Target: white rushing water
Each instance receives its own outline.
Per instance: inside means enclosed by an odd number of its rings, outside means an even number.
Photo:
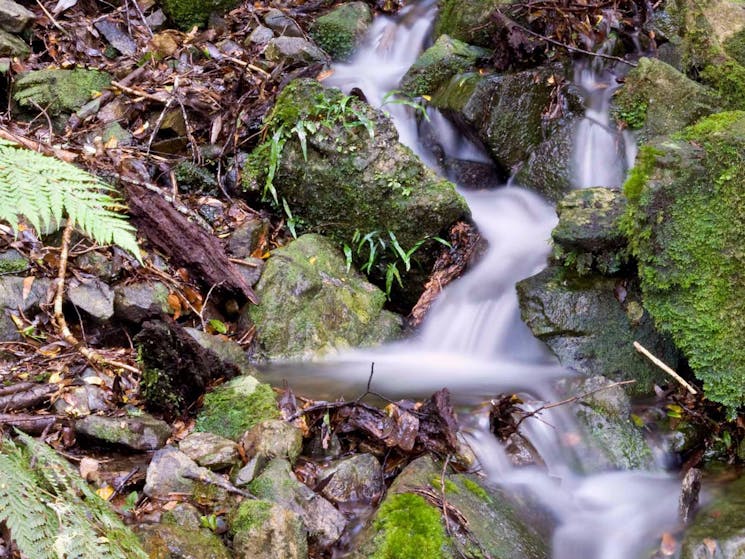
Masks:
[[[495,189],[463,192],[480,231],[489,243],[488,252],[479,264],[441,294],[416,338],[375,350],[357,350],[317,364],[286,367],[291,384],[318,396],[358,395],[368,376],[371,361],[375,363],[374,389],[392,398],[425,396],[446,385],[457,402],[477,401],[501,393],[527,393],[542,401],[555,399],[552,384],[559,377],[568,375],[521,321],[514,283],[537,272],[545,266],[551,229],[557,224],[554,208],[537,195],[514,185]],[[515,469],[497,440],[489,433],[486,418],[475,415],[470,419],[470,442],[491,482],[528,492],[557,520],[551,549],[553,559],[634,559],[643,555],[664,530],[673,529],[677,520],[677,484],[666,474],[635,471],[582,475],[576,466],[582,459],[561,434],[579,431],[568,413],[560,406],[522,424],[521,431],[530,440],[546,465]],[[387,92],[398,88],[399,81],[427,43],[436,8],[435,0],[427,0],[407,6],[396,17],[380,16],[373,23],[360,53],[348,64],[338,64],[324,84],[344,89],[360,88],[372,105],[381,106]],[[602,80],[590,66],[579,66],[575,80],[587,95],[587,113],[577,132],[573,164],[575,187],[619,185],[633,157],[633,144],[611,126],[608,110],[611,88],[608,74]],[[442,115],[432,112],[432,122],[442,150],[454,158],[484,161],[483,151],[464,140]],[[434,158],[420,145],[417,122],[412,108],[387,103],[383,108],[391,114],[402,140],[430,163]],[[312,387],[308,378],[318,380],[320,387]],[[283,374],[281,367],[274,367],[274,374]]]

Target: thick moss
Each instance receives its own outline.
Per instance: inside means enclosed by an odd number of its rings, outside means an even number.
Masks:
[[[745,251],[745,112],[733,112],[714,115],[687,129],[678,141],[660,142],[643,150],[639,169],[632,174],[625,186],[630,205],[623,223],[634,255],[638,261],[644,304],[662,331],[670,333],[677,346],[684,352],[697,377],[705,383],[706,396],[725,405],[732,411],[745,403],[745,349],[740,341],[745,326]]]
[[[443,551],[447,538],[440,519],[440,513],[421,496],[412,494],[399,494],[391,497],[384,502],[375,521],[375,529],[379,532],[374,541],[376,549],[371,559],[418,559],[422,557],[436,559],[445,557]]]
[[[367,28],[372,20],[372,15],[369,7],[364,2],[351,2],[338,7],[327,14],[318,18],[310,29],[310,34],[318,45],[335,60],[348,60],[354,53]]]
[[[454,38],[464,42],[488,48],[492,46],[492,34],[496,28],[496,24],[490,17],[494,10],[504,4],[509,4],[509,1],[501,0],[474,0],[466,2],[459,0],[441,0],[439,13],[435,26],[435,35],[447,34]]]
[[[411,67],[401,81],[401,88],[404,93],[414,96],[433,95],[455,75],[463,73],[473,68],[479,59],[486,58],[490,54],[487,50],[469,45],[463,42],[445,35],[441,35],[432,47],[426,50]]]
[[[15,81],[13,88],[13,100],[22,108],[44,107],[49,114],[55,115],[65,112],[74,112],[83,106],[93,95],[109,86],[112,78],[107,72],[77,68],[75,69],[49,69],[30,71],[19,76]]]
[[[164,11],[172,21],[182,29],[188,30],[195,26],[202,27],[208,22],[209,16],[213,13],[220,15],[240,4],[238,0],[161,0],[161,5]]]
[[[269,518],[271,509],[275,506],[272,502],[261,500],[245,500],[234,512],[230,518],[230,534],[234,535],[239,532],[251,530],[253,528],[261,525]]]
[[[267,419],[279,418],[279,413],[275,395],[270,385],[260,383],[250,376],[240,376],[206,394],[204,398],[204,405],[196,420],[196,430],[210,432],[236,441],[248,430],[256,424]]]

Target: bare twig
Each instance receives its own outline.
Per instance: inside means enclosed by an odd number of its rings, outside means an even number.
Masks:
[[[36,0],[37,5],[41,8],[44,13],[49,19],[52,24],[65,35],[69,35],[68,31],[61,26],[56,20],[52,14],[48,11],[40,0]]]
[[[650,352],[638,342],[634,340],[633,344],[635,349],[646,357],[662,370],[673,378],[684,387],[694,396],[698,393],[696,389],[671,368]]]

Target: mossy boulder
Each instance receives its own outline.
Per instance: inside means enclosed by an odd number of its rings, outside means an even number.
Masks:
[[[472,75],[456,76],[433,97],[433,104],[454,113],[457,119],[472,128],[493,158],[506,174],[515,174],[516,180],[556,201],[571,188],[571,167],[574,131],[584,114],[583,102],[579,93],[573,86],[558,88],[556,84],[563,81],[563,70],[556,65],[514,73],[481,77]]]
[[[479,60],[487,58],[490,54],[486,49],[470,45],[442,34],[436,41],[434,45],[425,51],[410,68],[401,80],[401,90],[405,93],[412,96],[433,95],[443,86],[449,82],[453,76],[473,69]]]
[[[455,0],[441,0],[439,11],[435,26],[435,36],[447,34],[456,39],[472,44],[488,48],[493,46],[492,35],[497,28],[496,21],[490,17],[497,8],[504,5],[509,5],[510,1],[500,0],[477,0],[466,2]]]
[[[724,404],[732,411],[745,404],[745,351],[740,340],[745,326],[745,284],[742,280],[742,271],[745,267],[745,205],[742,200],[745,189],[745,112],[732,112],[713,115],[688,128],[678,139],[661,141],[642,147],[635,166],[624,186],[629,205],[623,226],[638,266],[645,307],[651,314],[660,330],[669,334],[685,355],[697,377],[704,382],[707,398]]]
[[[307,536],[302,521],[298,515],[292,511],[266,500],[245,500],[231,516],[230,530],[233,535],[233,552],[236,559],[304,559],[308,557]]]
[[[268,358],[307,358],[345,348],[375,344],[398,337],[401,331],[401,320],[397,315],[382,309],[387,297],[380,289],[370,283],[360,274],[347,268],[345,257],[332,241],[316,234],[307,234],[272,253],[256,289],[262,303],[248,307],[248,312],[257,328],[257,339]]]
[[[310,34],[318,45],[335,60],[340,61],[348,60],[354,53],[372,20],[372,12],[365,2],[349,2],[338,7],[327,14],[316,19],[310,29]]]
[[[235,7],[240,3],[239,0],[159,0],[161,7],[171,20],[174,23],[180,28],[184,30],[189,30],[195,26],[202,27],[206,25],[211,14],[221,15]]]
[[[64,113],[71,113],[77,111],[97,93],[108,87],[111,83],[111,76],[104,71],[76,68],[74,69],[54,69],[36,70],[23,73],[15,80],[12,93],[12,100],[22,109],[37,110],[37,107],[42,107],[51,115],[55,116]]]
[[[549,557],[546,544],[530,524],[522,520],[516,509],[501,491],[484,486],[476,477],[460,474],[446,474],[445,491],[447,502],[462,514],[468,532],[450,522],[451,535],[446,531],[440,508],[424,497],[421,492],[429,492],[440,496],[442,468],[429,457],[422,457],[408,465],[394,482],[379,509],[359,535],[355,552],[352,556],[356,559],[384,559],[394,557],[398,559],[417,559],[421,557],[444,559],[460,557],[498,557],[502,559],[536,559]]]
[[[563,365],[588,376],[602,374],[614,380],[636,380],[633,390],[644,393],[650,390],[655,382],[667,382],[664,374],[634,350],[633,342],[638,341],[671,366],[677,366],[678,358],[669,340],[657,333],[652,319],[642,306],[640,292],[630,279],[606,277],[595,273],[582,276],[559,266],[550,266],[538,274],[517,284],[517,288],[522,317],[535,336],[545,342]]]
[[[726,0],[709,0],[702,2],[695,0],[676,0],[666,7],[674,18],[682,36],[682,65],[689,74],[697,76],[703,83],[712,87],[719,95],[723,103],[730,109],[745,108],[745,36],[745,7],[742,3]]]
[[[174,525],[170,524],[159,524],[157,525],[142,525],[137,529],[137,533],[143,543],[143,547],[148,556],[152,558],[164,558],[177,557],[181,559],[230,559],[231,555],[219,537],[208,529]]]
[[[309,229],[329,235],[341,248],[345,243],[352,248],[354,236],[373,235],[387,246],[379,251],[369,275],[377,282],[384,286],[388,264],[396,264],[406,289],[399,290],[394,284],[394,301],[398,298],[412,304],[416,299],[440,249],[432,236],[445,236],[451,224],[469,213],[466,204],[456,192],[453,184],[439,177],[422,163],[410,149],[398,142],[398,135],[390,119],[382,112],[335,89],[327,89],[314,80],[292,81],[278,97],[275,107],[268,118],[269,138],[277,134],[278,140],[269,140],[252,152],[244,169],[244,183],[247,189],[264,190],[267,197],[274,190],[278,200],[284,200],[295,219],[297,229]],[[411,270],[407,273],[392,244],[391,232],[405,252],[428,239],[411,258]],[[368,246],[364,243],[356,255],[358,264],[365,264]]]
[[[721,103],[714,91],[690,79],[671,66],[657,59],[641,58],[637,66],[627,74],[623,87],[619,89],[614,98],[614,113],[616,118],[624,123],[629,129],[638,130],[641,139],[650,139],[654,136],[672,134],[693,123],[700,118],[721,110]]]
[[[714,497],[712,501],[698,511],[690,526],[686,529],[682,546],[681,559],[706,559],[710,557],[735,558],[745,556],[745,477],[740,477],[737,481],[714,489]]]
[[[279,418],[279,412],[274,392],[269,385],[261,383],[251,376],[247,375],[242,375],[218,387],[205,395],[203,408],[198,414],[196,422],[196,430],[210,432],[235,441],[255,425],[265,420]]]

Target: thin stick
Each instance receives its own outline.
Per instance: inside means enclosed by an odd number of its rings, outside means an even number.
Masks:
[[[651,353],[638,342],[634,340],[633,344],[635,349],[646,357],[666,373],[672,377],[689,391],[692,395],[696,395],[698,393],[696,389],[671,368]]]
[[[68,31],[61,26],[52,15],[39,0],[36,0],[37,5],[41,8],[44,13],[49,19],[52,24],[59,30],[66,35],[70,36],[69,35]]]

